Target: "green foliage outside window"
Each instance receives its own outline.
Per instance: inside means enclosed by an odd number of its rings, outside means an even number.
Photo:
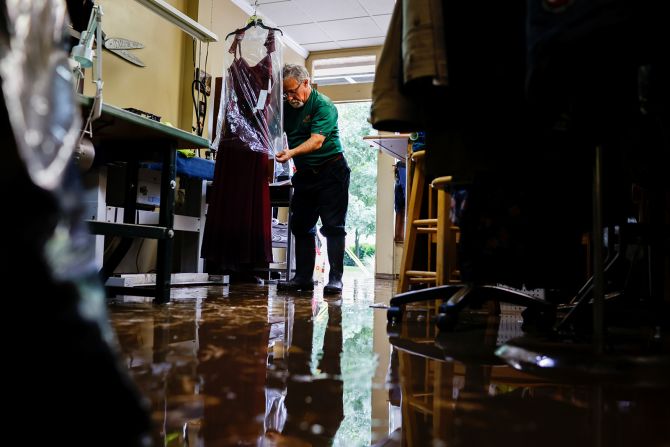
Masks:
[[[354,234],[354,244],[353,251],[361,259],[370,255],[370,250],[366,249],[365,253],[360,253],[364,238],[374,237],[376,228],[377,172],[377,157],[376,150],[363,140],[364,136],[376,133],[368,121],[370,109],[370,102],[337,104],[339,119],[340,137],[351,172],[349,206],[346,226],[347,234]],[[371,255],[374,256],[374,246]]]

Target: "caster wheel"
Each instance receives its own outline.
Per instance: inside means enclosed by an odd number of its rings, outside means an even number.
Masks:
[[[438,313],[441,314],[445,314],[449,312],[450,312],[450,307],[448,301],[444,301],[440,304]]]
[[[401,326],[398,322],[388,321],[387,324],[386,329],[388,337],[400,337],[401,335]]]
[[[456,325],[458,321],[458,314],[454,313],[441,313],[437,315],[435,324],[439,330],[444,331],[449,331],[453,330]]]
[[[390,324],[392,322],[396,322],[398,323],[401,321],[402,317],[402,309],[399,307],[389,307],[387,310],[387,320]]]

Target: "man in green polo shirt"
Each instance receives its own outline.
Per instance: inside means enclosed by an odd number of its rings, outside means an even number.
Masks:
[[[348,194],[350,170],[343,155],[343,150],[339,136],[337,109],[329,98],[311,88],[309,74],[304,67],[287,63],[283,69],[283,85],[285,102],[284,113],[284,127],[288,140],[288,147],[275,156],[282,164],[293,158],[296,170],[292,180],[294,191],[291,206],[291,228],[295,238],[296,274],[291,280],[279,283],[278,290],[313,291],[313,274],[315,259],[315,240],[316,224],[320,216],[322,223],[321,233],[326,237],[330,270],[328,283],[324,288],[324,294],[339,294],[342,290],[343,259],[345,246],[345,222],[348,205]]]

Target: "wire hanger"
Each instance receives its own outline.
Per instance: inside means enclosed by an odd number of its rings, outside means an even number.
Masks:
[[[247,23],[244,27],[237,29],[226,36],[225,41],[232,35],[240,33],[247,30],[253,26],[258,26],[264,29],[278,31],[283,37],[283,31],[278,28],[270,27],[264,24],[262,20],[257,14],[257,10],[258,0],[255,0],[254,4],[254,8],[253,15],[251,15],[247,21]]]

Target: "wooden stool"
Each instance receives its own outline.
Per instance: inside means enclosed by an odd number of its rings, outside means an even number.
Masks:
[[[452,198],[447,189],[452,180],[452,176],[445,176],[434,179],[431,183],[431,188],[437,190],[437,219],[436,243],[437,247],[436,258],[436,263],[437,285],[443,285],[460,283],[460,272],[458,268],[458,261],[457,246],[460,236],[460,231],[459,227],[454,225],[450,215]]]
[[[458,235],[458,227],[453,226],[450,218],[451,196],[445,188],[451,181],[451,177],[440,177],[431,182],[431,187],[437,190],[437,216],[421,219],[420,214],[425,188],[425,151],[418,151],[411,156],[414,167],[412,175],[407,216],[404,246],[400,272],[400,280],[398,286],[398,293],[407,292],[411,283],[423,283],[433,285],[445,285],[456,281],[456,246]],[[429,245],[436,241],[436,270],[411,270],[413,264],[417,239],[417,234],[428,234]],[[430,259],[431,249],[429,252],[427,265],[429,269],[431,265]]]

